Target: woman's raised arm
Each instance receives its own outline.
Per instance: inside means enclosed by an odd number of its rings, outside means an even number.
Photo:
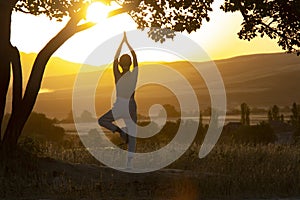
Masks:
[[[124,32],[124,40],[128,47],[132,55],[133,59],[133,63],[134,67],[138,67],[138,63],[136,53],[135,52],[129,43],[127,39],[126,32]]]

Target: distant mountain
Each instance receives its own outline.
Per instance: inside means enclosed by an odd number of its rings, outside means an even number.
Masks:
[[[70,75],[77,74],[83,64],[70,62],[57,57],[51,57],[47,65],[44,76],[47,77],[51,76],[55,76]],[[21,52],[21,60],[23,69],[24,77],[28,77],[35,59],[37,55],[36,53],[32,53],[26,54],[28,53]],[[94,70],[98,70],[96,66],[89,66],[89,70],[94,71]]]
[[[223,78],[226,89],[227,99],[229,107],[234,107],[239,105],[243,102],[247,102],[250,106],[261,107],[268,107],[274,104],[283,106],[290,105],[295,101],[300,103],[300,93],[298,88],[300,85],[300,58],[295,55],[278,53],[279,54],[263,54],[242,56],[216,61],[215,62]],[[35,111],[47,113],[50,116],[61,118],[66,117],[72,107],[72,94],[75,80],[82,64],[68,62],[59,58],[51,58],[48,64],[44,80],[43,79],[42,89],[35,107]],[[147,65],[164,65],[175,69],[189,81],[196,92],[202,109],[210,105],[210,100],[208,91],[202,78],[195,70],[189,62],[182,62],[160,63],[140,63],[140,67],[147,67]],[[171,102],[178,106],[178,102],[170,90],[156,85],[152,85],[139,88],[136,93],[140,113],[147,113],[150,105],[158,103],[166,104]],[[107,69],[99,82],[95,97],[97,105],[95,105],[99,115],[111,107],[110,96],[114,87],[113,82],[112,69]],[[155,77],[167,83],[176,85],[182,92],[180,95],[187,96],[186,89],[180,83],[178,79],[162,72],[157,72]],[[23,72],[27,77],[35,55],[22,53]],[[86,72],[81,75],[86,78],[97,76],[102,72],[103,67],[88,66]],[[193,63],[199,65],[203,65],[208,63]],[[147,75],[143,74],[140,78]]]

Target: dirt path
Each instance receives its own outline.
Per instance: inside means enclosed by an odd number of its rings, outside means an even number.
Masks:
[[[83,200],[97,199],[114,200],[181,200],[220,199],[258,199],[241,196],[233,198],[230,194],[219,194],[215,189],[214,184],[218,184],[221,178],[223,183],[227,177],[223,175],[206,173],[196,173],[192,171],[173,169],[162,169],[154,172],[141,174],[125,173],[107,167],[94,165],[69,163],[48,158],[43,158],[37,164],[40,171],[37,177],[25,187],[16,184],[6,188],[15,190],[4,197],[5,200],[14,199],[39,200],[70,199],[74,200],[78,199]],[[209,180],[213,183],[207,187],[203,182]],[[282,200],[292,200],[300,198],[282,198]],[[281,199],[279,198],[264,198],[267,199]]]

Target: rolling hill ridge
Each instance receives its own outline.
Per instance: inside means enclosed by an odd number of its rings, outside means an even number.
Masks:
[[[300,57],[290,54],[276,53],[278,54],[262,54],[242,56],[214,61],[222,76],[226,90],[228,106],[233,108],[243,102],[247,102],[250,106],[263,107],[268,107],[274,104],[283,106],[292,104],[292,102],[300,102],[300,94],[298,87],[300,84]],[[59,58],[51,58],[48,64],[40,93],[34,111],[43,112],[52,117],[63,118],[72,110],[72,94],[76,78],[82,64],[68,62]],[[140,63],[141,69],[150,65],[163,65],[175,70],[184,76],[192,86],[197,95],[199,103],[202,108],[210,105],[209,93],[205,83],[202,78],[193,67],[192,64],[201,66],[208,63],[192,63],[181,61],[180,62],[162,63]],[[178,106],[178,103],[171,91],[166,88],[153,84],[151,85],[142,87],[137,90],[136,95],[137,102],[141,113],[147,113],[150,106],[155,103],[164,104],[172,102]],[[99,81],[97,90],[95,94],[97,114],[101,114],[111,107],[110,100],[112,91],[114,87],[113,83],[112,70],[109,68],[104,71],[103,75]],[[155,79],[163,79],[166,83],[176,85],[182,93],[179,95],[186,95],[186,89],[182,86],[177,78],[163,73],[156,73]],[[35,54],[28,54],[22,53],[21,57],[23,66],[24,80],[28,76]],[[87,66],[87,71],[80,74],[86,78],[100,75],[105,67]],[[7,108],[10,109],[9,102]],[[140,78],[146,75],[142,74]]]

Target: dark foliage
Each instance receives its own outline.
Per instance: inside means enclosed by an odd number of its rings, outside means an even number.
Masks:
[[[149,26],[150,30],[148,33],[149,37],[156,41],[164,42],[166,38],[172,38],[175,36],[174,31],[177,31],[181,32],[186,31],[189,33],[195,31],[201,27],[203,19],[209,21],[208,11],[212,11],[211,6],[213,0],[209,0],[205,1],[201,0],[189,1],[165,0],[154,1],[152,0],[136,0],[134,1],[124,1],[124,5],[129,4],[135,5],[135,7],[131,7],[129,13],[134,20],[137,24],[139,29],[143,29]]]
[[[268,123],[262,123],[261,124],[253,126],[243,126],[238,129],[239,130],[234,131],[232,137],[235,142],[240,143],[251,144],[255,144],[264,143],[262,144],[274,143],[276,140],[276,136],[273,130]]]
[[[278,45],[289,52],[297,52],[298,56],[300,54],[300,0],[291,0],[287,1],[279,0],[268,1],[256,0],[225,0],[225,4],[221,8],[226,12],[233,12],[238,11],[242,14],[244,19],[242,24],[242,28],[238,34],[240,39],[250,40],[258,36],[262,37],[266,35],[272,39],[278,39]]]
[[[25,139],[27,137],[34,138],[38,138],[43,140],[58,141],[62,140],[63,137],[65,132],[63,128],[56,126],[55,123],[58,122],[54,119],[52,119],[48,118],[45,114],[40,113],[32,112],[27,122],[26,123],[22,132],[22,137],[23,135]],[[10,115],[6,113],[3,123],[4,127],[5,127],[8,122]],[[27,138],[25,142],[28,142]]]
[[[35,15],[39,15],[43,14],[50,18],[50,19],[54,18],[58,20],[58,21],[62,21],[63,16],[70,16],[76,11],[80,10],[83,6],[87,5],[87,1],[81,0],[70,0],[66,1],[56,0],[19,0],[16,5],[14,9],[21,12],[28,13]]]

